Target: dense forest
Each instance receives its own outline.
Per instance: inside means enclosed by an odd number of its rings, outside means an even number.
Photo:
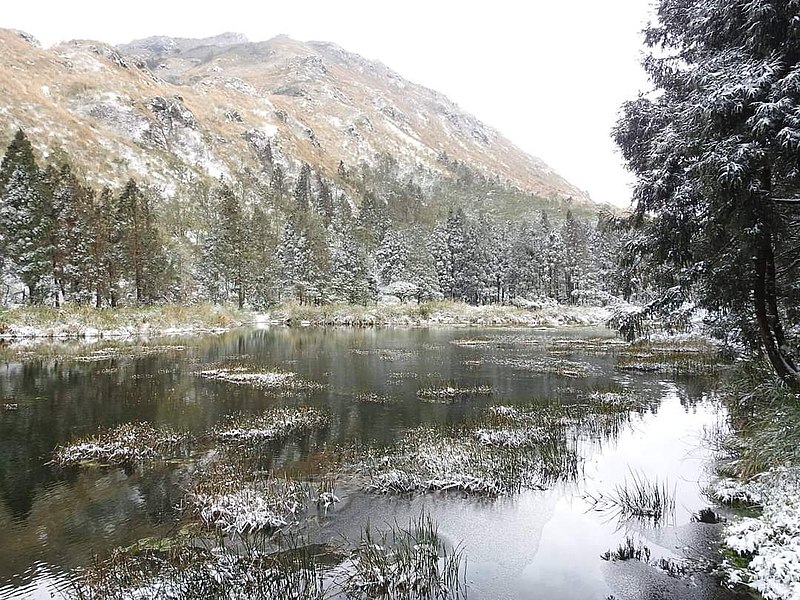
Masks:
[[[268,143],[261,151],[259,171],[246,170],[211,184],[189,177],[169,192],[131,179],[121,188],[93,189],[70,165],[69,157],[57,152],[41,167],[25,134],[21,129],[7,148],[0,170],[0,261],[3,277],[2,302],[57,305],[65,302],[109,306],[206,300],[262,309],[280,302],[369,304],[387,296],[403,302],[448,298],[475,304],[607,303],[610,299],[638,293],[627,274],[616,267],[622,238],[608,218],[577,216],[551,201],[550,208],[526,209],[511,217],[487,209],[493,195],[509,193],[500,185],[442,157],[453,176],[424,186],[414,173],[401,173],[392,157],[381,156],[376,164],[347,168],[343,163],[331,180],[302,163],[293,168],[274,159]],[[464,200],[478,196],[487,202]]]

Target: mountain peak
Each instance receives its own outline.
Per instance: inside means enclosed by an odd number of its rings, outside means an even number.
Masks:
[[[236,32],[198,39],[152,36],[115,47],[95,42],[74,42],[43,50],[0,36],[0,49],[5,59],[0,66],[0,83],[8,82],[0,101],[6,129],[0,131],[8,140],[18,126],[45,140],[54,140],[103,184],[135,176],[150,179],[169,191],[187,171],[206,178],[232,173],[250,160],[255,166],[266,151],[292,171],[303,161],[324,175],[335,177],[340,163],[348,167],[376,163],[379,157],[391,156],[401,173],[425,172],[427,181],[462,175],[465,168],[499,184],[545,198],[589,202],[588,196],[538,159],[523,152],[499,132],[478,119],[438,92],[413,83],[379,62],[366,59],[331,42],[301,42],[283,35],[255,44]],[[17,75],[26,72],[24,83]]]
[[[160,35],[135,40],[119,46],[120,50],[126,53],[143,55],[185,52],[199,47],[213,47],[220,48],[242,44],[248,44],[249,40],[245,35],[233,32],[226,32],[221,34],[204,38],[182,38]]]

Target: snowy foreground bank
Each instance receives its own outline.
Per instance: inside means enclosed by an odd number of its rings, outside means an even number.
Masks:
[[[747,482],[729,479],[720,480],[712,488],[712,493],[719,502],[760,508],[761,514],[756,517],[744,517],[735,521],[727,528],[723,543],[731,554],[722,565],[728,580],[733,584],[744,584],[759,591],[766,600],[800,599],[800,467],[781,467],[767,471]]]
[[[610,310],[600,307],[564,306],[555,305],[532,309],[509,306],[475,306],[454,302],[433,302],[420,304],[377,305],[368,307],[347,305],[303,306],[294,304],[282,305],[264,314],[217,305],[162,305],[138,308],[98,309],[74,306],[65,308],[25,307],[0,312],[0,339],[53,338],[123,338],[177,334],[220,332],[239,326],[259,324],[350,326],[433,326],[440,325],[541,327],[602,325],[610,317]]]

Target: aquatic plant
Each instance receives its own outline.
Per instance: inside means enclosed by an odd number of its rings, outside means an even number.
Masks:
[[[684,338],[678,337],[652,341],[639,341],[623,349],[619,352],[615,368],[622,371],[631,371],[691,375],[713,374],[718,371],[725,363],[719,350],[703,338],[690,337]]]
[[[627,347],[629,343],[617,338],[607,338],[595,337],[591,338],[575,337],[557,337],[546,340],[546,348],[548,352],[556,354],[573,354],[577,353],[593,355],[610,353]]]
[[[660,482],[656,479],[650,481],[644,474],[630,471],[630,479],[626,478],[622,484],[618,484],[610,493],[587,494],[583,497],[592,504],[594,509],[599,511],[608,512],[623,519],[638,518],[646,519],[655,523],[661,523],[674,515],[675,505],[674,490],[670,491],[667,480]]]
[[[645,562],[649,561],[651,553],[649,548],[642,543],[635,545],[633,538],[626,537],[625,541],[614,550],[609,550],[600,555],[602,559],[608,561],[618,561],[637,560]]]
[[[710,508],[705,507],[692,515],[692,521],[700,523],[711,524],[717,524],[725,521],[725,518],[717,512]]]
[[[423,427],[409,431],[395,446],[383,451],[368,453],[353,467],[354,472],[368,476],[364,487],[369,491],[383,493],[397,493],[443,491],[458,491],[493,496],[515,492],[524,487],[544,487],[558,480],[573,480],[577,475],[580,460],[575,449],[568,445],[560,430],[551,430],[549,440],[544,432],[527,434],[519,431],[520,443],[512,445],[510,436],[503,438],[487,429],[471,427],[450,429]]]
[[[403,527],[396,524],[375,534],[367,524],[357,544],[343,538],[342,547],[311,543],[302,535],[273,536],[259,547],[226,544],[223,540],[180,534],[171,538],[144,539],[130,547],[117,549],[106,559],[95,558],[94,564],[77,572],[66,595],[77,600],[139,600],[143,598],[170,600],[193,600],[199,598],[210,600],[321,600],[325,598],[369,598],[459,600],[466,597],[464,557],[460,547],[448,548],[440,538],[438,528],[429,515],[423,513]]]
[[[422,513],[418,518],[410,520],[408,526],[404,528],[396,524],[386,531],[375,534],[369,524],[363,529],[360,543],[351,553],[349,560],[343,566],[343,574],[339,577],[340,585],[348,598],[388,598],[400,600],[425,599],[444,600],[466,598],[466,585],[462,550],[458,547],[449,550],[439,537],[438,528],[429,515]]]
[[[220,466],[210,474],[201,475],[186,498],[191,511],[206,525],[227,534],[243,534],[266,530],[276,530],[295,522],[306,509],[311,496],[310,486],[304,483],[272,476],[257,476],[248,481],[230,477],[231,472]]]
[[[272,600],[277,598],[299,600],[322,600],[326,597],[323,572],[318,562],[320,554],[327,549],[291,540],[287,543],[284,539],[269,552],[250,552],[238,554],[226,546],[217,544],[210,546],[204,539],[181,536],[177,538],[145,540],[128,548],[118,549],[105,559],[96,558],[92,566],[79,571],[71,586],[65,593],[76,600],[139,600],[143,598],[166,600],[190,600],[201,598],[208,600]]]
[[[450,344],[461,347],[477,347],[479,348],[497,345],[497,340],[487,339],[465,338],[450,340]]]
[[[330,419],[327,413],[311,407],[279,407],[255,416],[240,416],[231,418],[226,422],[214,428],[211,434],[217,440],[229,443],[251,443],[268,441],[285,438],[291,435],[309,433],[323,428],[329,425]]]
[[[280,371],[254,371],[242,366],[234,367],[207,369],[196,373],[202,378],[241,385],[248,385],[258,389],[273,390],[304,391],[324,388],[321,384],[301,379],[296,373]]]
[[[319,483],[316,494],[316,504],[318,510],[322,510],[325,515],[327,515],[328,510],[334,507],[340,500],[335,494],[335,479],[331,477],[323,477]]]
[[[77,362],[100,362],[114,359],[129,358],[134,358],[171,353],[181,352],[185,352],[188,348],[182,345],[140,345],[111,346],[94,350],[88,353],[78,355],[70,358]]]
[[[147,423],[126,423],[119,426],[56,448],[53,455],[53,463],[63,467],[82,464],[94,464],[110,466],[136,466],[150,462],[186,456],[190,451],[193,439],[190,434],[176,431],[167,427],[156,428]]]
[[[562,430],[574,439],[602,440],[616,437],[621,427],[630,421],[631,410],[640,410],[639,400],[624,395],[624,399],[609,401],[610,396],[604,394],[600,397],[591,396],[575,403],[545,402],[520,406],[498,405],[488,407],[484,418],[490,428],[508,431],[508,434],[498,433],[498,439],[511,435],[515,429],[524,428],[523,434],[533,436],[546,432]]]
[[[486,362],[520,371],[539,374],[549,374],[569,378],[581,378],[590,377],[598,374],[597,368],[589,363],[569,360],[546,355],[542,355],[535,358],[489,358]]]
[[[417,389],[417,397],[422,401],[434,403],[447,403],[466,400],[467,399],[480,396],[491,396],[493,392],[490,386],[457,387],[453,385],[447,385],[442,387],[430,387]]]
[[[367,392],[363,393],[359,393],[355,399],[359,402],[377,404],[389,404],[399,401],[397,399],[385,394],[379,394],[372,392]]]

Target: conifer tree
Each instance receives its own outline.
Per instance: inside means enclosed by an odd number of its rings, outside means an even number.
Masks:
[[[111,189],[106,186],[95,199],[91,212],[93,225],[89,248],[91,256],[92,269],[91,280],[94,286],[95,298],[95,304],[97,308],[102,307],[106,299],[111,307],[116,307],[119,295],[118,287],[119,273],[119,266],[114,246],[117,229],[116,224],[116,200]]]
[[[784,322],[799,300],[791,283],[799,279],[800,245],[797,234],[800,211],[800,94],[800,32],[797,1],[749,0],[661,0],[658,4],[658,22],[644,30],[649,53],[642,63],[658,93],[627,102],[613,135],[637,181],[630,224],[639,234],[633,249],[662,268],[659,286],[663,293],[646,310],[664,313],[691,300],[716,313],[735,315],[748,339],[764,350],[777,375],[794,387],[800,387],[799,364],[787,341]]]
[[[132,280],[135,303],[139,304],[152,302],[158,295],[158,285],[165,271],[166,264],[160,234],[157,228],[150,195],[142,190],[133,179],[129,180],[117,201],[114,239],[118,258],[124,275]]]
[[[52,292],[53,274],[53,256],[52,233],[54,225],[51,195],[38,169],[31,144],[22,130],[18,131],[7,150],[0,167],[0,238],[3,254],[8,262],[7,267],[26,286],[29,303],[42,304]]]

